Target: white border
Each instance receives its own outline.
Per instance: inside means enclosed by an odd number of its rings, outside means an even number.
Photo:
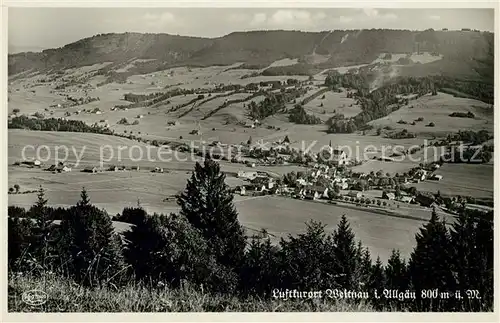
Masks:
[[[92,321],[143,322],[176,321],[182,322],[191,321],[219,321],[223,322],[244,321],[252,322],[259,321],[289,322],[300,321],[314,321],[323,322],[332,321],[353,322],[357,321],[368,322],[415,322],[419,321],[458,322],[496,322],[500,321],[499,310],[499,261],[497,249],[495,248],[495,301],[493,313],[347,313],[340,312],[326,313],[165,313],[131,313],[109,314],[92,313],[88,314],[42,314],[31,313],[27,314],[7,313],[7,213],[7,146],[7,80],[8,22],[7,7],[180,7],[206,7],[221,8],[225,7],[242,8],[360,8],[364,7],[381,8],[495,8],[495,80],[499,80],[499,68],[498,1],[491,0],[478,2],[470,1],[360,1],[339,2],[335,1],[308,1],[302,0],[290,2],[272,0],[268,1],[257,0],[249,2],[237,1],[146,1],[76,1],[29,1],[25,0],[9,1],[2,1],[1,13],[2,29],[1,41],[2,45],[2,57],[0,87],[0,96],[3,106],[0,117],[5,126],[1,128],[1,142],[3,154],[1,160],[1,175],[2,191],[0,202],[5,212],[1,225],[2,238],[1,263],[2,313],[2,321],[29,322],[55,322],[70,321],[77,322]],[[494,189],[495,205],[498,198],[498,191],[500,168],[500,163],[494,163]],[[495,133],[495,146],[494,159],[500,161],[497,133]],[[495,221],[495,247],[499,247],[498,228],[498,221]],[[499,104],[498,93],[498,82],[495,83],[495,107]],[[495,132],[500,120],[499,114],[495,113]]]

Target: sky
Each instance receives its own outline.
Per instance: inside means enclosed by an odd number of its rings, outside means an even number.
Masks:
[[[29,50],[38,51],[43,49],[60,47],[86,37],[102,33],[121,32],[162,33],[206,37],[219,37],[235,31],[282,29],[287,30],[320,31],[338,29],[348,29],[381,28],[422,30],[430,28],[439,29],[445,28],[452,29],[468,28],[489,31],[494,31],[494,9],[357,9],[337,8],[315,9],[289,8],[162,8],[25,8],[19,7],[8,9],[8,32],[10,53]]]

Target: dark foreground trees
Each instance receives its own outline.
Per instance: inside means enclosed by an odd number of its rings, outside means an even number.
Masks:
[[[120,238],[115,234],[110,216],[92,205],[86,191],[82,191],[81,200],[73,207],[57,211],[62,220],[60,227],[44,216],[45,199],[41,190],[38,202],[30,211],[37,213],[37,222],[31,219],[9,218],[8,226],[9,272],[30,272],[43,263],[41,274],[50,270],[79,284],[96,287],[106,285],[120,288],[120,284],[135,280],[149,288],[183,288],[187,285],[209,293],[230,295],[244,300],[248,297],[272,298],[275,290],[290,290],[323,291],[326,298],[328,289],[349,290],[367,292],[370,296],[367,301],[377,310],[444,311],[491,311],[493,307],[493,214],[462,210],[457,220],[451,225],[443,222],[436,212],[416,236],[416,247],[407,263],[395,249],[385,265],[379,258],[372,262],[369,250],[356,239],[347,217],[343,215],[336,229],[330,232],[320,223],[312,221],[307,224],[304,233],[279,239],[265,230],[249,238],[239,222],[232,200],[232,196],[217,163],[208,159],[202,164],[198,164],[184,191],[179,197],[180,214],[150,215],[140,208],[125,209],[123,213],[135,223]],[[58,253],[42,252],[32,244],[43,245],[38,241],[47,227],[50,236]],[[386,297],[385,289],[399,294],[409,290],[415,293],[415,299],[409,298]],[[449,292],[452,297],[444,298],[441,292]],[[432,297],[432,290],[439,290],[438,296]]]

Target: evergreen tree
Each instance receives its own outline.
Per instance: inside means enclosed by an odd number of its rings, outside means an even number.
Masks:
[[[179,196],[177,201],[181,208],[180,214],[185,217],[193,227],[199,230],[210,246],[211,252],[222,265],[235,269],[240,267],[243,259],[246,242],[243,228],[240,224],[237,217],[237,212],[233,203],[233,196],[230,188],[225,182],[225,175],[221,173],[219,164],[210,159],[205,159],[203,167],[200,163],[196,163],[195,170],[187,183],[186,190]]]
[[[251,239],[248,249],[245,255],[245,259],[241,273],[241,278],[242,290],[244,295],[260,295],[266,297],[270,296],[270,294],[275,287],[280,278],[279,269],[279,248],[273,245],[266,231],[264,230],[258,235],[254,235]]]
[[[409,272],[412,285],[415,289],[416,295],[415,309],[433,311],[444,310],[449,306],[450,300],[440,299],[432,299],[428,297],[422,297],[422,290],[428,290],[437,289],[440,291],[455,291],[456,287],[455,279],[451,271],[452,259],[452,247],[449,234],[444,222],[439,219],[435,210],[433,210],[430,221],[416,234],[416,240],[417,244],[411,255],[409,265]]]
[[[367,286],[368,290],[372,293],[376,293],[381,298],[375,298],[377,297],[372,298],[372,303],[377,310],[381,310],[385,304],[385,300],[382,295],[383,291],[386,287],[386,279],[383,264],[378,256],[375,263],[372,267],[370,273],[369,281]]]
[[[452,228],[451,233],[452,243],[454,247],[453,264],[453,272],[458,282],[458,288],[465,297],[468,290],[478,290],[482,299],[471,299],[467,302],[457,300],[455,306],[454,310],[465,310],[469,311],[490,310],[493,304],[493,230],[492,213],[488,214],[478,211],[462,210]]]
[[[81,193],[81,200],[74,206],[69,209],[67,215],[61,222],[61,238],[60,242],[64,257],[69,258],[64,262],[66,265],[66,270],[76,281],[86,285],[93,285],[107,282],[120,283],[124,269],[123,258],[121,252],[121,239],[114,231],[111,219],[105,212],[92,205],[84,187]]]
[[[356,244],[354,238],[355,236],[344,214],[333,235],[333,242],[334,246],[333,251],[335,259],[335,271],[337,275],[337,281],[341,288],[344,288],[354,290],[358,288],[359,284],[359,277],[355,277],[357,263],[356,258],[357,251],[356,250]]]
[[[54,231],[54,226],[52,216],[52,210],[47,207],[47,199],[45,199],[45,194],[44,189],[40,186],[37,196],[37,202],[31,207],[29,212],[31,218],[35,219],[33,230],[32,241],[34,255],[39,263],[41,269],[46,270],[49,265],[48,261],[51,257],[54,250],[53,242],[56,240],[51,236]]]
[[[407,267],[404,259],[402,259],[399,250],[393,250],[385,268],[385,273],[387,280],[387,288],[402,291],[406,290],[408,286]]]
[[[407,290],[410,290],[408,284],[408,279],[407,266],[404,259],[402,259],[399,250],[393,250],[385,268],[386,286],[387,290],[394,291],[403,292]],[[410,300],[399,300],[396,299],[392,300],[388,300],[387,305],[390,305],[391,308],[395,308],[399,309],[404,308],[407,303],[412,301]]]
[[[326,235],[324,225],[318,222],[312,221],[306,223],[306,232],[295,236],[290,236],[286,239],[280,240],[279,264],[278,287],[285,289],[303,289],[316,290],[329,288],[333,288],[335,281],[335,270],[334,255],[333,251],[334,247],[332,237]]]
[[[8,220],[8,271],[22,271],[28,268],[28,260],[30,257],[30,253],[29,253],[33,223],[30,219],[22,219],[9,217]]]

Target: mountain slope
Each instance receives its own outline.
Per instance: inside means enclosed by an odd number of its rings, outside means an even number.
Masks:
[[[285,58],[296,58],[308,68],[324,69],[335,67],[370,63],[384,53],[410,53],[429,52],[443,56],[443,60],[426,67],[431,72],[438,73],[449,72],[453,73],[455,69],[447,66],[461,66],[460,70],[471,76],[477,76],[474,71],[481,61],[483,69],[492,67],[491,47],[493,42],[493,34],[486,32],[464,31],[437,31],[431,30],[421,31],[372,29],[364,30],[311,32],[289,31],[264,31],[236,32],[217,38],[188,37],[163,34],[144,34],[134,33],[112,34],[102,34],[80,40],[57,49],[49,49],[39,53],[21,53],[8,56],[9,76],[28,70],[56,70],[105,62],[113,62],[108,71],[117,69],[133,59],[155,59],[142,65],[129,73],[138,74],[181,65],[207,66],[212,65],[228,65],[239,62],[245,62],[249,65],[264,67],[277,60]]]

